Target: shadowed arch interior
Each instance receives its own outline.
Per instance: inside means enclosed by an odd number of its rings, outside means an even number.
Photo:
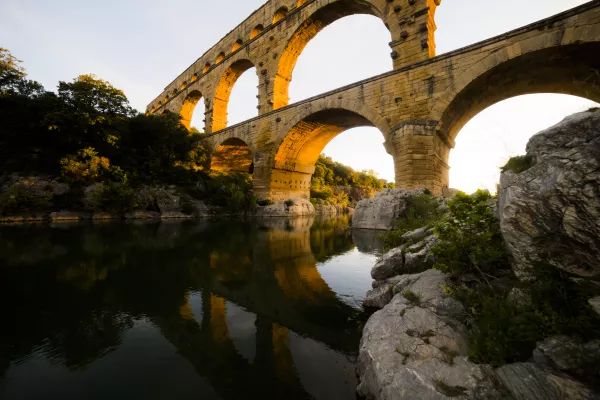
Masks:
[[[193,115],[195,109],[198,103],[202,99],[202,95],[198,90],[194,90],[187,95],[185,99],[181,109],[180,114],[182,118],[181,122],[186,128],[190,129]]]
[[[231,138],[224,141],[217,149],[214,153],[211,160],[211,170],[226,173],[252,173],[253,157],[252,152],[247,144],[242,140],[238,138]]]
[[[520,95],[545,93],[566,94],[585,98],[600,103],[600,43],[587,43],[552,47],[516,57],[493,68],[472,81],[459,93],[454,98],[443,114],[440,123],[440,132],[453,141],[465,124],[481,111],[501,101]]]
[[[353,0],[351,1],[338,1],[325,6],[321,8],[308,18],[292,35],[280,57],[277,69],[277,74],[274,79],[273,109],[277,109],[286,106],[289,102],[289,84],[292,79],[292,73],[299,56],[310,40],[311,40],[323,29],[334,22],[346,16],[360,14],[372,15],[381,18],[379,11],[371,3],[360,0]]]
[[[355,112],[343,109],[327,109],[313,114],[299,122],[289,131],[279,146],[274,158],[270,181],[270,192],[272,200],[283,200],[295,197],[309,197],[311,179],[318,157],[329,142],[338,135],[348,129],[367,126],[374,127],[373,123],[366,118]]]
[[[227,126],[227,111],[231,92],[236,82],[243,73],[249,69],[253,68],[254,64],[248,60],[240,60],[233,63],[223,74],[216,89],[213,105],[213,112],[212,131],[214,132],[222,129]]]

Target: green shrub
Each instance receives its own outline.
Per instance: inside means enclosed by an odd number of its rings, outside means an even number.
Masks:
[[[490,277],[497,278],[502,277],[511,271],[500,230],[499,222],[493,213],[490,204],[493,199],[489,192],[479,190],[472,196],[460,192],[448,202],[448,216],[437,223],[434,230],[440,240],[439,244],[432,249],[436,261],[434,267],[453,276],[457,276],[467,273],[474,273],[478,275],[485,281]]]
[[[516,173],[520,173],[530,168],[534,165],[534,157],[527,155],[517,156],[510,158],[504,166],[500,168],[502,172],[510,171]]]
[[[23,213],[49,211],[52,204],[52,193],[48,191],[40,192],[29,189],[24,184],[15,184],[8,190],[0,195],[0,215],[13,215]]]
[[[600,111],[600,107],[592,107],[587,110],[589,112],[593,112]]]
[[[411,304],[418,305],[420,304],[420,300],[421,300],[419,295],[409,290],[405,290],[402,294],[404,298],[408,300]]]
[[[284,202],[284,203],[286,207],[291,207],[295,205],[295,202],[291,199],[289,199]]]
[[[126,184],[110,182],[105,182],[97,185],[92,191],[89,196],[91,201],[88,207],[95,211],[104,211],[114,213],[125,213],[130,212],[139,207],[135,190]]]
[[[431,225],[440,218],[442,213],[439,210],[439,203],[437,199],[429,194],[423,194],[411,197],[408,201],[408,209],[406,216],[396,221],[394,229],[380,236],[383,242],[384,249],[389,250],[403,244],[401,237],[406,233],[419,228]]]

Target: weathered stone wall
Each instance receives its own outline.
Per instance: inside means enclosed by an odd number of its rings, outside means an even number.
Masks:
[[[216,132],[205,140],[215,149],[228,139],[238,138],[246,143],[253,155],[255,189],[259,196],[278,200],[307,195],[316,157],[333,137],[347,129],[359,126],[375,126],[382,132],[384,145],[394,159],[397,188],[410,189],[427,187],[437,195],[448,185],[448,157],[458,131],[477,113],[496,102],[522,94],[549,92],[572,94],[600,102],[600,4],[596,1],[539,22],[454,52],[433,58],[434,11],[439,1],[428,0],[358,1],[324,1],[314,0],[289,10],[287,16],[267,29],[190,85],[194,69],[215,55],[222,46],[277,10],[284,1],[270,1],[183,74],[168,90],[188,84],[165,105],[170,111],[187,113],[190,107],[184,101],[191,94],[195,100],[199,93],[208,93],[206,132]],[[388,24],[391,34],[395,70],[288,106],[281,81],[290,73],[297,56],[303,47],[321,28],[334,20],[353,13],[368,13],[378,16]],[[257,66],[260,82],[259,90],[260,116],[226,129],[222,113],[228,99],[215,97],[215,93],[227,93],[226,89],[248,60]],[[162,112],[157,100],[148,107],[149,112]],[[224,91],[216,88],[226,80]]]

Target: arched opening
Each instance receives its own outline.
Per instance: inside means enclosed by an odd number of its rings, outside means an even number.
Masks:
[[[537,101],[525,100],[516,96],[536,94],[556,94],[570,95],[600,103],[600,43],[587,43],[552,47],[524,54],[496,66],[477,77],[451,98],[450,104],[444,111],[440,120],[440,134],[448,138],[450,142],[456,140],[462,146],[468,146],[457,139],[459,132],[471,130],[479,126],[478,118],[473,120],[471,126],[467,127],[467,123],[484,110],[481,115],[484,120],[504,121],[504,124],[496,122],[495,127],[508,126],[506,122],[514,115],[521,120],[525,117],[509,105],[520,104],[535,120],[535,115],[546,115],[544,124],[530,124],[532,130],[522,134],[528,138],[538,131],[555,123],[570,113],[581,110],[592,102],[575,102],[560,100],[564,105],[556,107],[554,118],[548,117],[543,107],[552,107],[549,102],[556,104],[558,96],[547,96],[537,97]],[[514,146],[506,144],[502,134],[497,133],[502,137],[494,139],[498,145],[506,148],[505,157],[522,150],[527,140],[510,139],[510,143],[517,142]],[[491,178],[498,176],[495,172],[488,172],[487,182],[478,182],[470,184],[483,184],[494,190]],[[476,162],[476,158],[472,156],[461,162]],[[456,155],[461,155],[459,150],[452,157],[452,161],[456,163]],[[457,175],[451,170],[454,185]],[[519,123],[526,126],[526,120]],[[465,182],[465,189],[470,189]],[[490,126],[486,130],[495,129]],[[468,135],[464,139],[468,143]],[[507,137],[513,136],[505,133]]]
[[[222,51],[217,57],[215,61],[215,64],[218,64],[224,60],[225,56],[225,55]]]
[[[248,145],[242,140],[238,138],[231,138],[224,141],[217,149],[212,156],[211,163],[211,171],[215,171],[225,173],[245,173],[252,174],[253,164],[253,155]]]
[[[297,7],[299,7],[303,5],[308,1],[306,0],[298,0]]]
[[[374,123],[359,113],[343,109],[327,109],[314,113],[295,124],[278,145],[271,172],[268,196],[273,200],[283,200],[296,197],[310,198],[311,179],[315,169],[315,165],[319,157],[325,148],[335,137],[352,128],[365,127],[375,127]]]
[[[240,48],[242,47],[243,43],[244,42],[240,39],[238,39],[234,44],[231,51],[232,53],[236,51]]]
[[[284,18],[287,14],[288,10],[286,6],[279,8],[274,15],[272,22],[272,24],[274,24],[278,22]]]
[[[456,144],[450,153],[449,161],[450,169],[449,186],[470,193],[482,188],[494,193],[500,176],[500,167],[506,163],[511,156],[526,154],[526,146],[531,136],[557,123],[570,114],[583,111],[599,105],[589,100],[569,95],[555,94],[533,94],[514,97],[490,106],[471,119],[460,131],[456,139]]]
[[[250,35],[250,39],[253,39],[261,33],[264,29],[263,25],[259,24],[251,31]]]
[[[301,25],[291,37],[280,57],[278,64],[278,71],[274,81],[273,109],[278,109],[289,104],[289,85],[292,79],[292,74],[300,55],[311,40],[326,27],[334,22],[350,15],[363,14],[382,18],[379,12],[371,3],[356,0],[349,2],[334,2],[319,9]],[[371,54],[370,48],[376,40],[371,33],[372,25],[356,27],[356,19],[345,25],[345,29],[337,33],[333,32],[335,43],[328,44],[326,48],[315,51],[321,55],[310,59],[318,60],[319,76],[323,76],[321,69],[327,67],[327,63],[322,61],[321,57],[327,57],[327,52],[345,43],[346,54],[343,54],[343,60],[347,60],[347,54],[356,54],[360,58],[359,52],[353,48],[354,40],[364,44],[361,48]],[[388,33],[381,42],[385,62],[381,68],[388,71],[392,65],[389,55],[389,49],[388,44],[391,39],[391,35],[385,26],[383,22],[378,22],[378,29],[385,29]],[[341,68],[332,69],[333,86],[339,86],[337,80],[341,76],[352,81],[355,76],[348,77],[345,70],[353,68],[351,63],[344,63]],[[360,59],[359,65],[369,64],[376,65],[376,72],[380,68],[378,61]],[[313,79],[304,80],[307,82],[314,81],[315,68],[312,68]],[[372,76],[370,70],[359,77]],[[335,52],[336,57],[340,59],[340,53]],[[328,79],[319,79],[320,84]],[[348,36],[352,36],[352,40],[348,40]],[[323,92],[322,85],[320,91],[316,93]],[[370,32],[366,36],[365,32]],[[377,38],[380,33],[376,33]]]
[[[191,129],[191,127],[195,127],[197,129],[202,132],[204,128],[204,124],[199,124],[204,118],[204,114],[199,121],[196,112],[197,108],[203,109],[204,104],[201,100],[203,96],[199,91],[195,90],[187,95],[184,101],[183,105],[181,109],[180,114],[182,118],[181,122],[186,128]]]
[[[211,68],[211,64],[210,63],[206,63],[204,67],[203,68],[203,74],[207,73],[210,69]]]
[[[217,87],[213,104],[213,123],[212,128],[213,132],[220,130],[228,126],[228,112],[233,123],[241,122],[258,114],[257,108],[258,100],[256,96],[258,83],[258,77],[253,64],[248,60],[238,60],[231,65],[224,73]],[[235,91],[232,97],[232,91],[235,85]]]

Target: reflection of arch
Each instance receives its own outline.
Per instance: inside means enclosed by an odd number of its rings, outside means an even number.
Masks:
[[[349,15],[360,14],[367,14],[382,18],[381,14],[373,5],[366,1],[362,0],[353,0],[351,1],[337,1],[322,7],[301,24],[291,37],[288,42],[279,59],[276,75],[274,81],[273,109],[277,109],[285,106],[289,103],[288,87],[292,77],[292,73],[299,56],[307,44],[311,40],[324,28],[337,20]]]
[[[525,94],[546,93],[569,94],[600,102],[600,42],[552,47],[527,53],[513,58],[507,61],[493,54],[479,63],[493,66],[472,80],[466,80],[464,84],[449,90],[442,96],[440,102],[434,108],[434,113],[444,110],[440,118],[440,132],[453,140],[468,121],[480,112],[496,103],[509,98]],[[441,106],[445,102],[450,105],[446,107]],[[460,75],[455,81],[461,82]]]
[[[181,122],[186,128],[190,129],[193,115],[195,109],[198,103],[203,96],[198,90],[194,90],[187,95],[182,106],[180,114],[182,118]]]
[[[254,67],[254,65],[251,61],[243,59],[235,62],[226,70],[221,78],[217,87],[213,104],[213,116],[212,131],[215,132],[224,128],[227,126],[227,109],[231,92],[236,82],[245,71]]]
[[[275,12],[272,22],[274,24],[280,21],[281,20],[286,16],[288,11],[287,7],[284,6],[280,8]]]
[[[264,29],[263,25],[259,24],[251,31],[250,35],[250,39],[252,39],[259,35]]]
[[[211,170],[223,172],[237,172],[250,173],[253,164],[253,156],[252,152],[246,143],[242,140],[238,138],[229,138],[222,143],[213,154],[211,162]]]
[[[324,106],[297,118],[288,125],[290,129],[284,129],[285,137],[279,139],[275,146],[276,150],[270,180],[270,194],[273,201],[295,197],[309,197],[311,177],[314,171],[316,161],[327,144],[335,137],[346,130],[357,127],[370,126],[378,127],[386,138],[390,129],[381,117],[371,110],[365,107],[331,108]]]

